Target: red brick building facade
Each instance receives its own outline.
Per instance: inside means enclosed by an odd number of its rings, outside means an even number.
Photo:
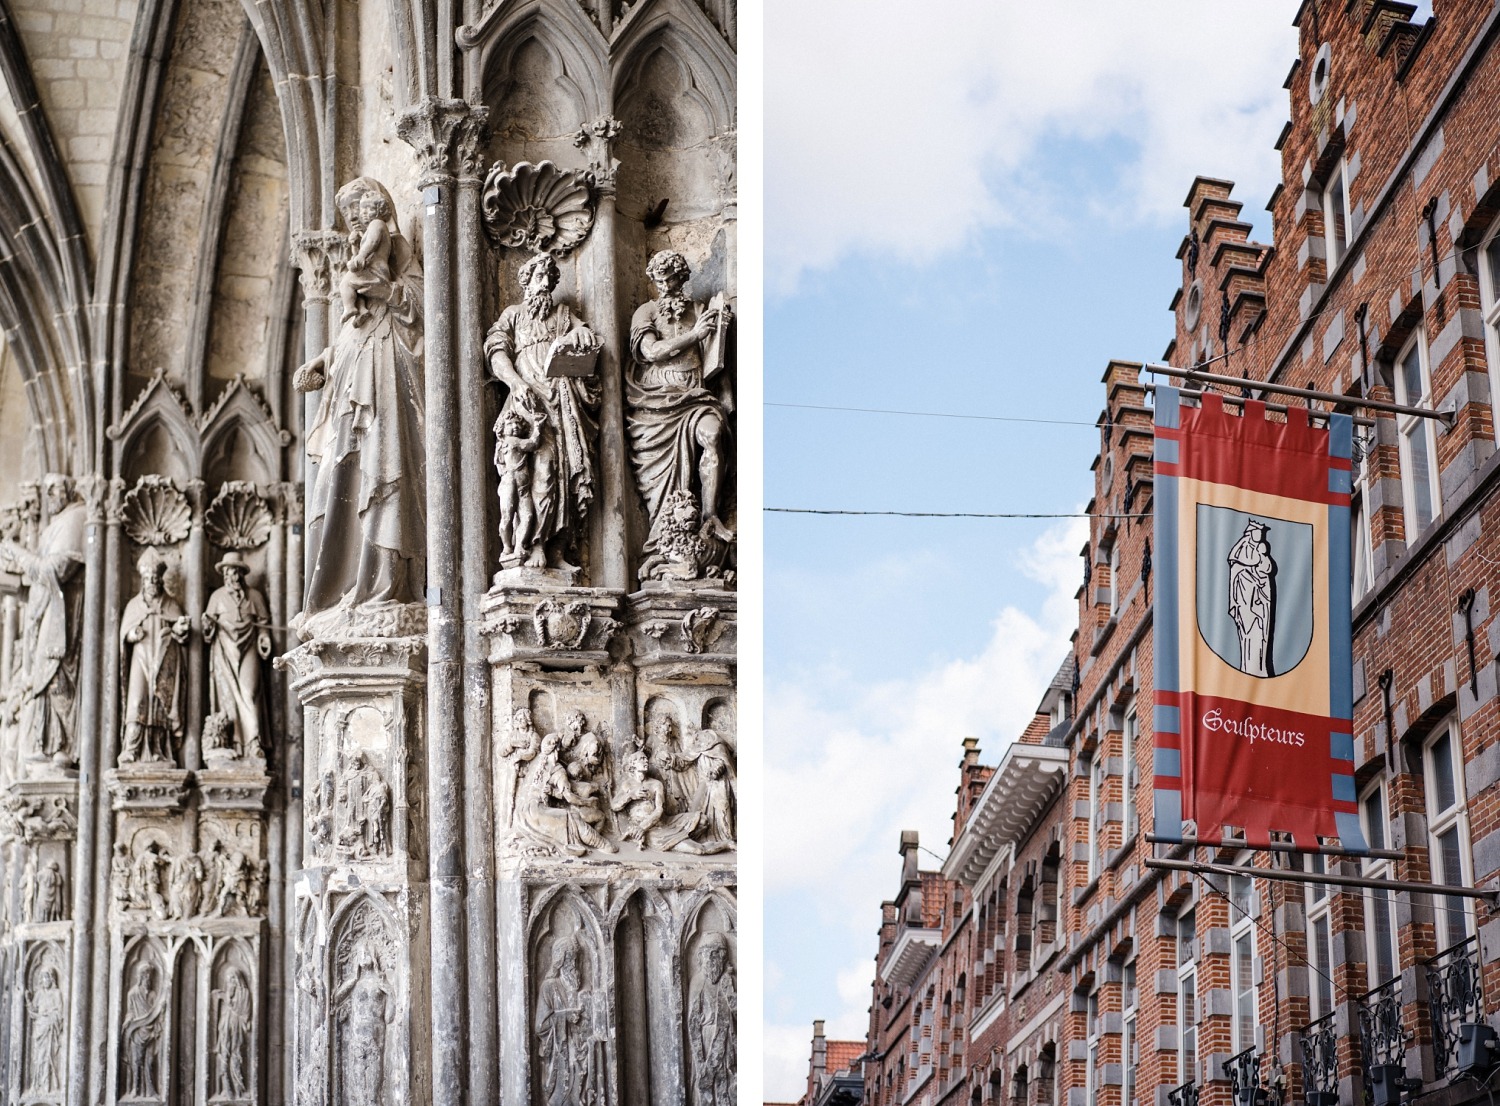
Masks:
[[[1385,415],[1359,431],[1352,531],[1356,783],[1366,837],[1403,860],[1296,857],[1152,845],[1152,447],[1149,379],[1135,363],[1108,366],[1090,539],[1074,645],[1029,729],[989,768],[972,739],[964,743],[950,853],[940,871],[920,870],[915,835],[902,834],[902,885],[883,910],[864,1072],[868,1106],[912,1103],[1029,1106],[1231,1106],[1231,1069],[1278,1102],[1410,1102],[1443,1106],[1486,1098],[1487,1087],[1459,1074],[1459,1025],[1500,1022],[1500,917],[1484,899],[1149,870],[1148,855],[1484,887],[1500,883],[1500,618],[1500,470],[1493,403],[1500,402],[1500,6],[1490,0],[1436,0],[1430,19],[1393,0],[1307,0],[1297,13],[1300,52],[1286,80],[1291,118],[1278,143],[1284,175],[1269,203],[1275,246],[1252,242],[1230,183],[1201,177],[1191,187],[1168,363],[1290,386],[1439,410],[1443,419]]]

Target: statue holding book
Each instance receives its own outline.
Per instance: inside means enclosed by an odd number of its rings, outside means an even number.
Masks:
[[[524,302],[507,307],[487,332],[484,347],[490,370],[509,390],[496,423],[495,463],[500,476],[502,568],[569,569],[596,489],[596,459],[599,341],[570,307],[552,298],[561,275],[553,257],[543,252],[522,265],[518,275]]]

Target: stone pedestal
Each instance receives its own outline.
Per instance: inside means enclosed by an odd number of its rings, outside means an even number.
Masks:
[[[426,645],[423,636],[313,640],[278,662],[292,672],[292,686],[307,711],[305,868],[295,876],[295,995],[292,1003],[300,1106],[396,1106],[429,1100],[430,1077],[427,977],[425,826],[423,763]]]

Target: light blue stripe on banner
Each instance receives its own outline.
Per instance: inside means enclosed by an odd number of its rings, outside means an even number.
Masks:
[[[1330,645],[1330,717],[1337,719],[1352,718],[1352,692],[1351,593],[1352,589],[1350,509],[1346,506],[1330,506],[1328,511],[1329,585],[1332,593],[1328,598]]]
[[[1351,734],[1339,733],[1332,733],[1330,739],[1330,754],[1333,759],[1353,761],[1354,757],[1354,746]]]
[[[1166,385],[1157,385],[1155,392],[1154,422],[1156,426],[1175,429],[1180,427],[1180,393],[1178,388]]]
[[[1164,464],[1177,464],[1179,459],[1179,442],[1173,439],[1161,438],[1156,438],[1154,444],[1154,461]]]
[[[1160,692],[1175,692],[1181,690],[1179,669],[1178,616],[1179,565],[1178,524],[1179,480],[1174,477],[1157,475],[1154,490],[1154,536],[1153,557],[1157,576],[1154,587],[1154,688]],[[1158,391],[1158,412],[1163,399]]]
[[[1328,489],[1331,494],[1350,494],[1352,487],[1352,472],[1348,470],[1330,468],[1329,472]]]
[[[1332,777],[1332,791],[1334,800],[1352,803],[1357,801],[1354,776],[1334,773]]]
[[[1176,790],[1154,789],[1154,832],[1171,841],[1181,841],[1182,820],[1181,813],[1182,807],[1181,792]]]
[[[1153,709],[1153,733],[1180,734],[1181,730],[1180,713],[1180,708],[1171,706],[1155,705]]]
[[[1352,458],[1352,417],[1345,414],[1331,414],[1329,418],[1328,432],[1330,437],[1329,446],[1330,456],[1338,458]]]
[[[1358,815],[1351,813],[1340,812],[1335,815],[1336,827],[1342,847],[1355,852],[1365,852],[1369,847],[1365,839]]]
[[[1181,777],[1181,757],[1180,750],[1165,748],[1155,748],[1153,752],[1153,772],[1155,776]]]

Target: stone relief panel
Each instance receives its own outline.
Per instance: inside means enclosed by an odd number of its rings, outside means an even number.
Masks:
[[[530,957],[532,985],[533,1101],[551,1106],[607,1106],[615,1100],[614,1073],[614,1039],[609,976],[597,925],[585,905],[565,890],[543,908],[533,928]]]
[[[528,855],[559,855],[582,856],[592,850],[611,854],[619,849],[607,836],[610,831],[610,766],[613,729],[607,721],[591,724],[587,713],[575,707],[564,711],[559,727],[543,735],[537,727],[532,707],[519,707],[512,715],[509,735],[501,746],[501,759],[507,771],[502,787],[512,795],[509,824],[515,843]]]
[[[294,388],[323,393],[307,437],[308,457],[319,467],[308,501],[308,542],[313,555],[300,631],[304,639],[336,632],[360,634],[360,615],[416,602],[424,593],[426,545],[422,362],[422,275],[417,256],[396,222],[395,206],[383,184],[361,176],[341,187],[335,200],[343,223],[360,245],[340,280],[338,296],[345,311],[332,344],[295,373]]]
[[[66,1085],[67,996],[65,984],[69,977],[64,947],[59,941],[41,941],[28,943],[21,958],[22,985],[12,1055],[19,1053],[15,1100],[30,1103],[61,1103]]]
[[[360,705],[322,713],[325,755],[309,809],[309,835],[320,852],[331,859],[361,862],[385,860],[395,853],[398,830],[404,846],[408,836],[397,817],[397,803],[405,796],[404,757],[392,735],[397,722],[386,709],[371,705]]]
[[[396,927],[385,909],[367,895],[354,900],[336,923],[332,958],[331,1009],[335,1047],[331,1062],[333,1078],[333,1102],[338,1106],[395,1106],[406,1099],[395,1094],[405,1073],[404,1020],[400,1015],[402,995],[400,967],[404,960]]]
[[[248,947],[240,940],[229,940],[218,950],[211,973],[208,1000],[209,1064],[208,1077],[209,1101],[236,1104],[254,1102],[257,1096],[257,1022],[254,997],[257,992],[255,962]]]
[[[119,1102],[165,1103],[168,1090],[168,1017],[171,989],[164,951],[153,939],[144,939],[136,941],[125,955],[119,995],[115,1094],[113,1100]]]
[[[737,1000],[733,909],[728,902],[716,895],[704,901],[687,929],[683,947],[683,969],[686,981],[683,1025],[686,1038],[688,1102],[693,1106],[733,1106],[736,1100],[737,1047]]]

